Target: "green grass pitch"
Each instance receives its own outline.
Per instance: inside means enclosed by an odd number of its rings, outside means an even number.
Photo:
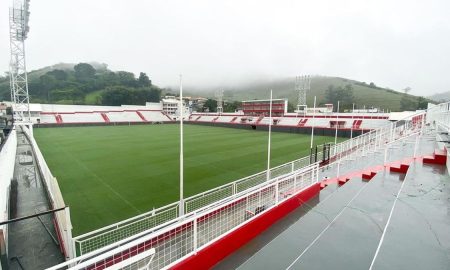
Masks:
[[[179,126],[174,124],[159,125],[52,128],[35,129],[34,135],[53,174],[57,178],[65,200],[70,207],[75,236],[136,215],[178,200],[179,192]],[[185,125],[184,147],[185,191],[186,197],[264,170],[266,169],[268,132],[192,125]],[[271,167],[305,156],[309,154],[310,135],[272,132]],[[315,143],[319,144],[331,141],[335,138],[315,136]]]

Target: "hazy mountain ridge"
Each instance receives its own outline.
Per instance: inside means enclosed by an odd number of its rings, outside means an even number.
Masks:
[[[429,96],[428,98],[437,102],[443,102],[450,101],[450,91],[446,91],[446,92],[439,93]]]
[[[343,88],[351,86],[353,94],[353,98],[352,103],[355,103],[357,108],[368,107],[376,107],[389,110],[397,111],[405,109],[417,109],[415,104],[423,103],[424,98],[392,90],[387,88],[379,87],[374,83],[367,83],[345,78],[322,76],[317,75],[312,77],[311,84],[311,89],[307,94],[307,104],[312,107],[314,96],[317,96],[317,105],[327,103],[327,91],[331,86],[334,88]],[[297,94],[295,90],[294,78],[287,77],[278,79],[265,79],[255,80],[253,77],[250,82],[240,84],[236,86],[231,83],[228,85],[205,88],[198,86],[185,86],[185,95],[198,96],[202,96],[214,99],[216,90],[224,90],[224,100],[229,101],[237,101],[257,99],[267,99],[270,95],[270,89],[272,89],[274,98],[287,98],[292,106],[297,105]],[[59,63],[54,65],[35,70],[28,73],[29,81],[35,81],[50,71],[55,70],[72,70],[76,64],[68,63]],[[9,96],[9,77],[0,77],[0,96],[7,100]],[[101,89],[86,95],[85,104],[95,103],[101,93]],[[89,63],[96,69],[98,73],[103,73],[108,71],[107,64],[94,62]],[[174,87],[167,89],[163,89],[162,93],[178,94],[178,88]],[[404,107],[405,102],[409,104],[408,108]]]
[[[376,107],[396,111],[403,109],[401,103],[418,103],[425,98],[399,92],[391,89],[375,86],[377,84],[361,82],[355,80],[337,77],[319,76],[313,76],[311,82],[311,89],[307,94],[307,105],[312,107],[315,95],[317,98],[317,104],[323,104],[327,102],[326,97],[326,93],[330,86],[336,88],[349,86],[353,89],[354,101],[356,108],[361,108],[365,105],[367,107]],[[273,98],[287,98],[294,107],[297,103],[298,94],[295,90],[295,78],[284,78],[278,79],[263,80],[246,84],[236,87],[229,88],[226,86],[213,88],[209,91],[205,90],[197,90],[186,86],[187,93],[194,95],[203,95],[213,98],[215,97],[215,91],[220,89],[224,91],[224,100],[233,101],[237,101],[257,99],[266,99],[270,97],[270,89],[273,89]],[[413,109],[413,106],[407,109]]]

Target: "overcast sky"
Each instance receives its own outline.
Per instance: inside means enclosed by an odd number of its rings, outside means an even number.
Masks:
[[[424,95],[450,90],[450,0],[407,1],[387,0],[364,1],[360,0],[300,1],[241,1],[132,0],[31,0],[30,34],[27,42],[27,69],[31,70],[61,62],[71,62],[94,61],[107,63],[112,70],[145,71],[159,86],[176,85],[178,74],[182,73],[187,84],[201,86],[212,86],[225,83],[234,85],[247,79],[273,78],[306,74],[315,74],[344,77],[369,82],[399,90],[409,86],[413,89],[411,94]],[[0,71],[7,71],[9,59],[8,7],[13,0],[0,0]]]

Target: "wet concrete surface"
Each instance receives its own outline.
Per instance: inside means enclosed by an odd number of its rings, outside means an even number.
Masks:
[[[406,174],[391,173],[386,170],[380,171],[369,183],[358,177],[353,178],[343,186],[332,184],[321,191],[320,195],[315,198],[310,209],[305,206],[295,211],[217,265],[216,269],[368,269],[373,261],[373,269],[450,269],[450,179],[444,165],[424,165],[419,161],[414,161]],[[320,177],[334,177],[338,171],[342,174],[355,170],[360,170],[366,166],[384,164],[384,150],[342,162],[338,169],[336,164],[323,169]],[[415,137],[394,145],[388,150],[387,163],[414,155]],[[416,151],[418,156],[432,153],[435,147],[433,136],[420,138]]]
[[[8,248],[9,268],[13,270],[27,269],[44,269],[64,261],[63,255],[62,255],[58,245],[55,241],[57,238],[52,220],[53,214],[49,214],[38,217],[34,217],[9,224],[9,244]],[[23,217],[45,211],[50,209],[45,189],[37,171],[31,147],[23,134],[18,131],[18,144],[14,174],[14,178],[17,182],[16,194],[10,197],[15,201],[9,202],[14,206],[15,212],[13,218]]]

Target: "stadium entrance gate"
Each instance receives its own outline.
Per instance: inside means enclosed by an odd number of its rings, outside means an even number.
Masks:
[[[323,165],[329,163],[330,158],[330,154],[331,144],[329,143],[325,143],[327,144],[319,145],[314,146],[316,147],[311,148],[310,155],[310,164],[312,164],[320,160],[320,165]],[[319,151],[319,148],[321,148],[321,151]]]

